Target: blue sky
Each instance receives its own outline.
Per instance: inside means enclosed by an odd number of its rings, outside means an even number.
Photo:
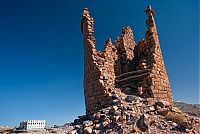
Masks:
[[[47,125],[51,125],[55,124],[60,125],[73,120],[79,115],[83,115],[85,111],[83,89],[83,51],[82,36],[80,30],[81,11],[84,7],[88,7],[95,21],[95,36],[97,43],[97,49],[102,50],[105,39],[111,37],[113,41],[121,33],[121,29],[126,26],[131,26],[134,33],[134,37],[136,42],[144,37],[145,29],[145,21],[146,17],[144,11],[147,5],[151,4],[156,13],[155,17],[163,55],[173,94],[174,100],[180,100],[189,103],[199,103],[199,32],[198,24],[199,20],[199,5],[198,0],[167,0],[163,1],[153,0],[109,0],[111,1],[103,0],[99,1],[85,0],[86,1],[76,0],[71,1],[63,0],[56,1],[54,0],[1,0],[0,3],[0,125],[18,125],[20,121],[30,119],[43,119],[47,120]]]

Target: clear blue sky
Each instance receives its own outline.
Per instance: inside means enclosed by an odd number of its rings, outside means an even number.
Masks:
[[[102,50],[103,44],[107,37],[111,37],[113,41],[121,33],[121,29],[126,26],[131,26],[134,32],[136,42],[144,37],[145,29],[145,21],[146,17],[144,11],[147,5],[151,4],[156,13],[155,19],[157,26],[162,50],[173,94],[174,100],[181,100],[190,103],[199,103],[199,80],[198,76],[199,64],[199,33],[199,26],[198,28],[199,16],[198,12],[199,5],[198,0],[141,0],[103,0],[99,1],[87,0],[83,1],[79,0],[58,0],[1,0],[0,3],[0,125],[18,125],[20,121],[30,119],[46,119],[48,125],[56,124],[60,125],[73,120],[76,117],[85,113],[83,89],[83,51],[82,36],[80,30],[81,11],[84,7],[88,7],[92,16],[95,20],[95,35],[97,42],[97,49]]]

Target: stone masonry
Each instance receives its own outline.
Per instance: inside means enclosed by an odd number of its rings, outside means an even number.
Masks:
[[[156,26],[154,19],[155,13],[149,5],[145,11],[147,16],[146,23],[147,29],[145,33],[145,38],[139,41],[137,44],[135,43],[133,33],[130,27],[127,27],[122,30],[121,36],[116,38],[113,44],[111,39],[107,39],[104,45],[104,49],[102,52],[98,52],[95,47],[96,43],[93,34],[94,19],[90,16],[87,8],[83,9],[81,24],[81,31],[83,36],[84,50],[84,90],[86,109],[86,114],[92,114],[99,110],[103,108],[109,107],[113,102],[113,97],[119,95],[119,91],[125,94],[130,95],[134,95],[139,96],[146,99],[153,104],[155,102],[159,100],[163,100],[172,103],[172,95],[169,82],[164,63],[162,55],[159,41]]]

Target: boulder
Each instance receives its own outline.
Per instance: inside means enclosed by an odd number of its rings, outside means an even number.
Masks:
[[[91,134],[92,132],[92,128],[90,127],[85,127],[84,130],[84,134]]]
[[[137,97],[133,95],[128,95],[125,100],[128,102],[138,102],[139,101],[138,97]]]
[[[154,110],[155,112],[155,109],[152,105],[150,108],[149,106],[149,111],[153,112]]]
[[[159,108],[161,109],[157,109],[157,113],[160,115],[165,116],[168,114],[169,110],[166,108]]]
[[[161,107],[162,107],[162,108],[171,106],[173,105],[169,102],[162,100],[158,101],[157,100],[156,104]]]
[[[115,123],[117,123],[120,117],[121,116],[114,116],[113,121]]]
[[[183,112],[182,111],[176,107],[172,107],[171,111],[179,114]]]
[[[108,121],[104,121],[103,123],[102,121],[102,126],[103,128],[108,127],[106,126],[110,123]]]
[[[83,123],[84,127],[87,127],[93,125],[93,122],[91,121],[86,121]]]
[[[76,130],[73,130],[68,133],[69,134],[78,134]]]
[[[116,106],[112,106],[110,111],[111,113],[115,113],[118,109],[118,107]]]

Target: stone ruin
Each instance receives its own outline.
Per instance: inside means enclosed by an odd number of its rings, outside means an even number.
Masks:
[[[156,27],[154,20],[155,13],[149,5],[145,11],[147,16],[146,24],[147,28],[144,39],[143,39],[136,44],[133,37],[133,33],[130,27],[124,28],[120,37],[117,37],[113,45],[110,38],[105,43],[103,52],[98,52],[95,47],[95,40],[93,33],[94,20],[90,16],[87,8],[84,9],[82,14],[81,29],[83,35],[84,47],[84,89],[86,109],[86,115],[79,116],[72,123],[64,125],[58,133],[77,134],[180,134],[187,133],[200,134],[200,118],[187,113],[185,113],[178,109],[173,103],[172,96],[168,79],[161,52]]]
[[[146,23],[147,29],[145,33],[145,38],[141,40],[136,44],[131,28],[127,27],[122,30],[121,36],[115,39],[114,43],[112,43],[111,39],[107,39],[104,45],[104,49],[102,52],[98,52],[95,47],[96,43],[93,35],[94,31],[94,19],[91,17],[87,8],[84,9],[82,13],[81,27],[81,31],[83,36],[84,50],[84,90],[86,109],[86,114],[92,114],[103,108],[111,106],[114,96],[119,96],[121,92],[127,95],[135,95],[144,98],[148,99],[149,103],[153,103],[159,100],[163,100],[172,103],[172,95],[168,78],[162,55],[157,31],[156,26],[154,19],[155,13],[149,5],[145,11],[147,16]]]

